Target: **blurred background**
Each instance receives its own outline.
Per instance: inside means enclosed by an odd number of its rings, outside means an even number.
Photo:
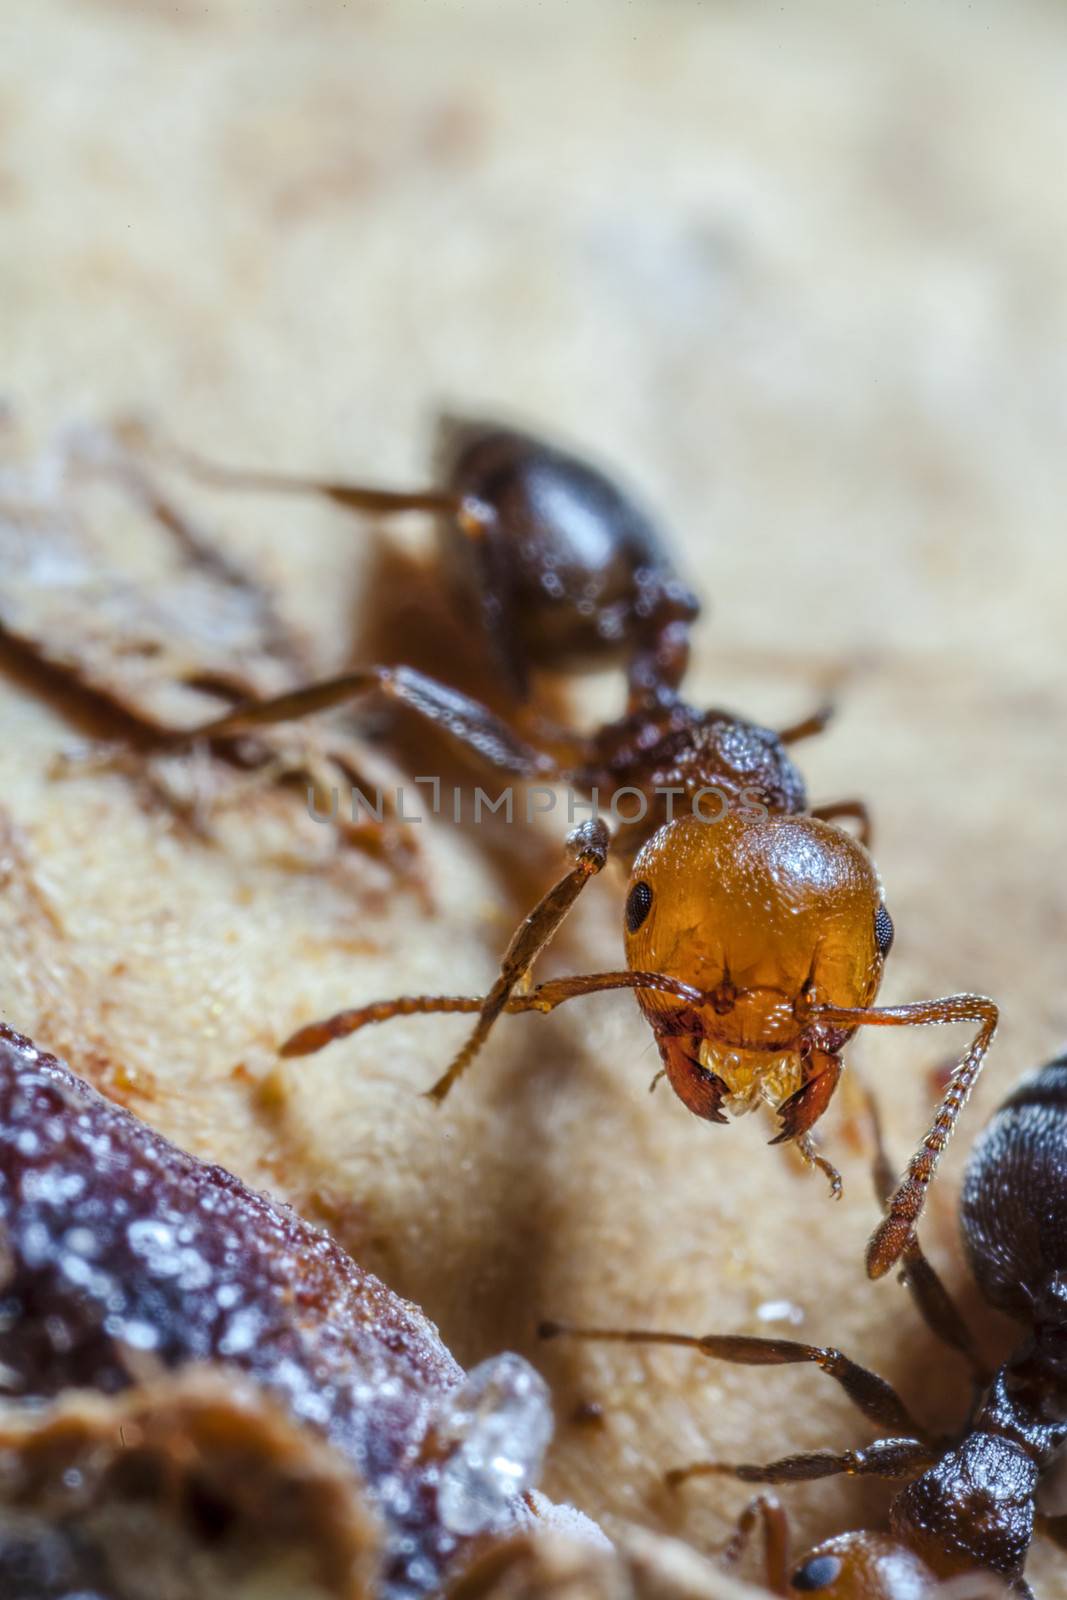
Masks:
[[[518,418],[607,462],[659,509],[683,570],[709,602],[695,645],[692,695],[773,723],[794,720],[832,689],[839,720],[801,756],[816,797],[866,796],[899,940],[882,995],[890,1001],[967,989],[990,991],[1004,1006],[1002,1037],[930,1213],[932,1245],[955,1283],[963,1280],[952,1220],[959,1164],[980,1122],[1015,1078],[1050,1055],[1065,1033],[1064,443],[1067,427],[1067,13],[1059,0],[891,5],[868,0],[542,0],[290,0],[286,3],[38,0],[0,15],[0,390],[11,430],[42,441],[61,425],[139,410],[218,458],[406,484],[424,480],[438,408]],[[300,1157],[364,1210],[346,1241],[435,1317],[463,1360],[510,1342],[615,1411],[605,1430],[563,1429],[550,1485],[601,1517],[635,1516],[712,1544],[745,1496],[722,1486],[666,1507],[658,1472],[708,1446],[766,1451],[860,1437],[857,1423],[813,1378],[772,1381],[695,1372],[676,1357],[541,1357],[531,1335],[539,1313],[738,1327],[777,1300],[809,1307],[815,1332],[879,1363],[913,1395],[947,1405],[943,1365],[890,1286],[863,1283],[859,1253],[872,1217],[861,1149],[854,1150],[840,1213],[746,1129],[708,1130],[644,1095],[649,1042],[632,1015],[605,1001],[552,1033],[558,1058],[593,1075],[577,1108],[560,1074],[499,1145],[528,1056],[501,1056],[446,1133],[396,1098],[394,1084],[343,1082],[344,1117],[317,1112],[332,1070],[301,1081]],[[358,612],[376,540],[324,507],[214,497],[209,515],[222,543],[273,576],[285,613],[310,632],[322,666],[360,654]],[[512,915],[466,843],[434,923],[412,935],[410,907],[391,908],[369,991],[482,982]],[[956,1040],[864,1041],[856,1053],[882,1090],[897,1155],[912,1147],[931,1101],[926,1072]],[[200,1045],[203,1116],[165,1104],[159,1120],[197,1147],[252,1172],[278,1130],[251,1136],[208,1112],[237,1043]],[[321,971],[295,996],[265,963],[240,983],[247,1015],[269,973],[279,1027],[345,996],[354,954],[315,950]],[[81,890],[65,824],[38,838],[85,939],[108,937],[108,885]],[[884,1512],[883,1491],[835,1485],[797,1492],[801,1537]],[[617,901],[578,921],[567,963],[615,964]],[[402,1035],[403,1073],[429,1081],[442,1030]],[[552,1234],[540,1240],[536,1290],[522,1276],[535,1212],[552,1193]],[[145,1058],[183,1049],[173,1017],[136,1034]],[[7,696],[7,737],[31,740],[37,703]],[[191,982],[182,941],[144,994]],[[389,1115],[389,1181],[372,1162],[374,1120]],[[1041,1551],[1033,1566],[1040,1594],[1067,1593]],[[587,685],[583,714],[614,703],[618,684]],[[515,1174],[543,1135],[542,1186]],[[108,1025],[131,1054],[121,998]],[[621,1175],[618,1128],[637,1129]],[[300,1202],[300,1181],[262,1169]],[[207,923],[208,879],[189,920]],[[618,1375],[653,1377],[635,1396]],[[728,1231],[733,1267],[713,1263]]]
[[[195,442],[225,440],[248,455],[406,480],[424,465],[428,422],[437,404],[528,416],[625,468],[663,513],[718,613],[709,649],[868,657],[907,639],[938,655],[947,643],[1005,651],[1037,672],[1041,630],[1024,557],[1059,526],[1058,444],[1063,432],[1064,207],[1055,174],[1064,122],[1064,16],[1059,5],[943,4],[932,10],[874,4],[568,3],[213,4],[43,0],[32,15],[2,20],[2,279],[7,392],[37,417],[143,405]],[[788,533],[788,583],[772,563]],[[948,617],[938,584],[952,585]]]

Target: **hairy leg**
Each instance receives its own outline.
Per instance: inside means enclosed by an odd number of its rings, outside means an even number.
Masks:
[[[279,1052],[286,1057],[307,1056],[365,1027],[412,1015],[480,1013],[485,1003],[485,996],[431,996],[399,996],[345,1010],[324,1021],[311,1023],[300,1029],[282,1044]],[[565,1002],[588,994],[619,989],[661,991],[693,1004],[700,1004],[705,998],[701,991],[665,975],[630,970],[577,975],[547,981],[524,993],[513,993],[503,1009],[509,1014],[534,1011],[546,1014]]]
[[[581,1328],[550,1321],[540,1324],[540,1337],[548,1339],[563,1337],[592,1342],[613,1342],[629,1344],[658,1344],[692,1349],[710,1358],[748,1366],[815,1365],[837,1383],[852,1402],[869,1420],[898,1434],[921,1437],[922,1431],[892,1386],[833,1347],[820,1347],[789,1340],[739,1335],[696,1335],[635,1329]]]
[[[922,1317],[936,1337],[963,1356],[969,1364],[977,1388],[984,1388],[991,1374],[971,1331],[940,1277],[926,1257],[917,1237],[913,1235],[901,1256],[901,1277]],[[889,1205],[895,1186],[895,1169],[885,1148],[880,1112],[875,1097],[868,1089],[866,1096],[875,1151],[872,1172],[876,1197],[883,1206]]]
[[[872,1279],[882,1277],[899,1260],[911,1240],[940,1157],[980,1072],[999,1019],[997,1007],[988,997],[967,994],[891,1007],[816,1007],[812,1019],[844,1026],[912,1026],[970,1021],[980,1026],[968,1050],[957,1064],[930,1127],[889,1200],[885,1217],[870,1239],[867,1252],[867,1272]]]

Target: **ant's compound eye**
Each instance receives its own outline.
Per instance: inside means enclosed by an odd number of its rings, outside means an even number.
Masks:
[[[881,956],[885,958],[888,954],[892,946],[894,938],[894,925],[885,905],[881,904],[876,912],[874,928],[876,943]]]
[[[836,1580],[842,1570],[842,1562],[838,1556],[828,1554],[811,1558],[794,1573],[790,1581],[793,1588],[800,1591],[816,1591],[827,1587]]]
[[[631,934],[635,933],[646,919],[651,908],[653,899],[652,890],[646,882],[638,881],[632,886],[627,899],[625,911],[626,930]]]

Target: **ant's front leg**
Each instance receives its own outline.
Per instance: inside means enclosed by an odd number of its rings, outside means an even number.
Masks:
[[[985,1389],[991,1376],[970,1329],[937,1272],[927,1258],[917,1237],[913,1235],[901,1257],[901,1279],[926,1324],[936,1337],[965,1358],[971,1369],[976,1395]],[[872,1167],[872,1176],[877,1199],[884,1208],[891,1202],[896,1182],[895,1170],[885,1147],[880,1113],[876,1098],[868,1089],[865,1095],[875,1151]]]
[[[789,1595],[789,1527],[787,1515],[777,1496],[772,1493],[764,1493],[756,1496],[748,1503],[739,1515],[734,1533],[718,1553],[720,1564],[728,1570],[736,1566],[741,1559],[757,1525],[762,1533],[764,1585],[773,1595],[784,1596]]]
[[[552,757],[523,742],[506,723],[484,705],[411,668],[370,666],[265,700],[245,702],[219,718],[183,734],[184,740],[238,737],[245,730],[294,719],[335,706],[375,689],[420,714],[487,767],[525,778],[557,781],[565,776]],[[587,882],[600,871],[606,862],[611,837],[603,820],[595,818],[575,829],[567,841],[574,863],[570,871],[554,885],[525,918],[506,949],[498,978],[482,1003],[478,1020],[467,1042],[428,1094],[439,1103],[481,1048],[494,1025],[542,949],[549,942]],[[305,1030],[283,1048],[297,1054],[310,1038],[320,1039],[326,1026],[330,1038],[339,1036],[330,1023]]]
[[[610,845],[610,833],[601,818],[594,818],[576,827],[566,842],[575,864],[541,899],[516,930],[503,956],[498,977],[486,997],[474,1029],[445,1072],[428,1092],[428,1097],[440,1104],[483,1046],[493,1026],[540,953],[551,940],[586,885],[606,864]]]
[[[889,1271],[908,1249],[940,1157],[978,1077],[998,1023],[998,1008],[988,997],[964,993],[935,1000],[888,1007],[839,1007],[820,1004],[813,1013],[814,1020],[834,1026],[909,1026],[967,1021],[980,1024],[968,1050],[956,1065],[932,1123],[886,1206],[887,1214],[870,1239],[867,1251],[867,1268],[870,1278],[879,1278]]]

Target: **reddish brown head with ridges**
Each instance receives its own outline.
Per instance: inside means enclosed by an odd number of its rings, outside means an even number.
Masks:
[[[664,972],[708,993],[710,1003],[694,1014],[668,995],[641,991],[638,1000],[657,1036],[687,1033],[699,1041],[701,1063],[725,1081],[733,1110],[746,1110],[763,1098],[778,1104],[801,1085],[802,1057],[814,1047],[835,1052],[847,1035],[829,1030],[824,1039],[812,1030],[814,1006],[869,1006],[878,991],[890,929],[877,874],[866,850],[845,830],[810,816],[773,816],[751,822],[732,815],[712,824],[690,814],[661,828],[635,859],[626,909],[626,956],[631,969]]]

